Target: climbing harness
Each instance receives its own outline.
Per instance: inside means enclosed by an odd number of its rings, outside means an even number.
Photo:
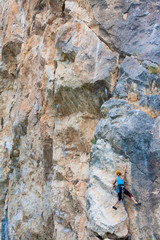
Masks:
[[[118,198],[119,200],[123,200],[124,194],[124,189],[125,191],[124,184],[124,180],[119,177],[121,176],[118,176],[117,183],[118,184],[117,189]]]
[[[119,200],[123,200],[124,196],[124,185],[118,185],[117,190],[118,198]]]

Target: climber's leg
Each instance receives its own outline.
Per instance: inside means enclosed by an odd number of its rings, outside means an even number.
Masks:
[[[133,196],[132,195],[131,199],[135,204],[139,203],[135,200]]]
[[[123,190],[125,194],[131,198],[131,199],[135,204],[136,205],[140,205],[142,203],[139,203],[135,200],[133,196],[128,190],[124,188]]]
[[[116,206],[119,201],[119,199],[117,199],[117,200],[113,206],[114,208]]]
[[[117,189],[117,194],[118,192],[117,196],[118,194],[118,199],[117,200],[113,206],[113,207],[116,211],[118,209],[115,207],[118,202],[122,199],[122,188],[121,187]]]
[[[118,209],[115,207],[116,205],[119,201],[119,200],[118,198],[117,200],[113,206],[112,208],[116,210]]]

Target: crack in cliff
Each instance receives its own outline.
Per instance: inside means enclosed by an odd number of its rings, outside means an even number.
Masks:
[[[130,160],[131,163],[137,166],[135,167],[143,174],[148,177],[148,175],[139,168],[136,163]],[[156,176],[154,180],[153,180],[149,178],[149,182],[150,180],[153,184],[154,183],[158,177]]]
[[[121,154],[118,152],[116,150],[112,144],[112,146],[116,154],[119,153],[121,155],[125,156],[124,157],[129,159],[129,162],[130,162],[135,165],[138,170],[147,177],[148,177],[147,173],[143,172],[137,165],[137,163],[136,163],[131,160],[130,161],[130,157],[126,154],[125,155],[123,151],[122,150]],[[149,179],[152,183],[156,182],[156,181],[158,177],[159,176],[155,176],[155,179],[153,180],[149,178]]]
[[[106,186],[101,180],[98,176],[94,175],[93,178],[97,180],[100,184],[103,189],[106,190]],[[149,176],[147,174],[140,169],[137,165],[137,164],[130,160],[131,163],[135,165],[136,165],[137,169],[143,174],[146,176]],[[156,176],[154,180],[148,179],[153,183],[157,180],[158,176]]]
[[[100,35],[97,35],[98,38],[112,51],[118,53],[121,57],[125,58],[126,56],[130,56],[128,57],[132,56],[132,55],[128,53],[121,50],[117,47],[115,45],[111,39],[115,36],[111,34],[105,29],[100,28],[101,35],[102,34],[104,33],[107,37],[111,38],[109,39],[110,41],[110,43],[106,40]]]
[[[147,59],[147,58],[143,60],[139,60],[137,57],[137,60],[144,62],[144,61],[148,61],[154,64],[158,65],[158,63],[153,61],[154,60]]]
[[[141,62],[142,65],[142,62],[147,61],[148,61],[154,64],[158,64],[158,63],[152,60],[145,58],[147,59],[139,59],[137,55],[133,55],[124,51],[120,50],[115,45],[112,41],[111,38],[115,36],[111,34],[105,29],[101,28],[100,27],[100,31],[105,34],[110,38],[111,43],[110,43],[104,39],[101,35],[97,34],[94,30],[94,32],[99,39],[101,41],[113,52],[114,52],[118,53],[122,60],[123,59],[127,56],[130,57],[132,57],[133,56],[136,60]],[[98,25],[100,26],[101,24],[95,19],[97,27]],[[129,12],[129,10],[128,10],[124,12],[124,14]],[[89,28],[93,31],[91,27],[88,25]]]
[[[95,32],[90,25],[87,25],[95,34],[98,38],[98,39],[104,43],[107,47],[108,48],[113,52],[115,52],[119,54],[120,55],[125,57],[126,56],[130,56],[132,55],[119,50],[114,44],[111,40],[111,43],[109,43],[100,35]],[[99,26],[99,31],[100,29],[101,33],[103,32],[108,36],[111,38],[112,36],[113,35],[109,34],[109,32],[105,29],[100,28],[101,25],[99,21],[94,18],[93,20],[97,23],[93,24],[96,26]]]
[[[92,230],[91,229],[92,234],[97,237],[97,238],[101,240],[105,240],[106,238],[109,239],[125,240],[129,240],[131,238],[129,236],[121,238],[120,236],[120,238],[118,237],[117,236],[115,233],[111,233],[107,232],[104,234],[104,236],[99,235],[98,233]]]
[[[141,5],[139,4],[141,3],[131,3],[127,9],[126,12],[125,10],[123,14],[129,13],[129,12],[133,6],[134,8]]]

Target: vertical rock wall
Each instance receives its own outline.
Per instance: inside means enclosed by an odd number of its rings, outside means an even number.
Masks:
[[[159,15],[160,8],[159,1],[116,1],[90,1],[18,0],[1,0],[0,5],[0,165],[0,229],[1,239],[33,239],[52,240],[71,239],[87,240],[106,239],[158,240],[160,237],[159,228],[159,161],[160,147],[159,143],[160,81],[160,68],[159,39],[160,30]],[[126,186],[143,205],[137,208],[126,198],[124,203],[120,203],[116,212],[111,208],[116,198],[116,192],[112,185],[116,169],[123,168],[124,163],[128,163],[126,179]]]

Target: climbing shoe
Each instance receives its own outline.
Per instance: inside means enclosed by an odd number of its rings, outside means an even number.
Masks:
[[[114,205],[112,208],[116,210],[117,210],[117,209]]]
[[[139,203],[135,204],[136,206],[141,205],[140,201]]]

